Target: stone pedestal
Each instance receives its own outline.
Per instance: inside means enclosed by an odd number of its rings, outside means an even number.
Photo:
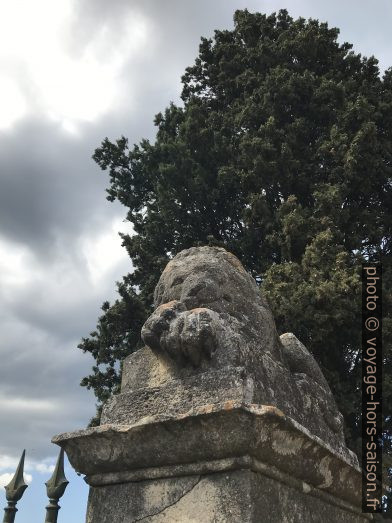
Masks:
[[[284,522],[301,523],[331,522],[352,523],[368,521],[363,518],[348,505],[332,498],[327,500],[316,493],[310,494],[302,489],[285,483],[253,470],[240,469],[235,471],[218,472],[211,474],[186,476],[174,478],[143,481],[90,489],[89,508],[87,522],[112,523],[113,499],[117,509],[116,521],[123,523],[138,521],[153,523],[184,523],[188,522],[219,523],[235,522],[240,523],[280,523]]]
[[[179,417],[159,416],[146,419],[132,425],[106,425],[55,437],[53,441],[63,447],[76,470],[86,474],[86,481],[91,485],[87,516],[87,523],[173,522],[215,523],[220,522],[245,523],[274,522],[323,523],[364,522],[368,520],[360,512],[361,473],[352,460],[336,453],[331,448],[276,408],[228,400],[222,404],[211,404],[199,407]]]
[[[84,476],[90,488],[86,522],[91,523],[131,523],[135,522],[170,523],[363,523],[371,518],[361,513],[361,474],[356,456],[346,448],[343,436],[342,419],[329,388],[317,364],[305,347],[290,333],[278,338],[271,313],[254,282],[234,256],[221,249],[204,247],[181,252],[166,268],[157,287],[155,299],[156,310],[143,326],[142,335],[147,346],[124,360],[121,393],[111,398],[104,407],[100,426],[54,437],[53,441],[64,448],[73,467]]]

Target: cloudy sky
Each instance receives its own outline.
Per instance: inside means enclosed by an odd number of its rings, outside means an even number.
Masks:
[[[115,282],[132,268],[116,232],[129,230],[123,219],[126,210],[105,200],[106,175],[91,160],[92,153],[106,135],[113,140],[123,134],[134,144],[144,137],[154,139],[153,117],[172,101],[179,102],[180,76],[196,57],[200,36],[211,36],[214,28],[231,28],[234,9],[241,8],[269,13],[288,6],[279,1],[200,0],[0,0],[0,421],[0,485],[7,484],[23,448],[27,450],[27,477],[31,484],[20,504],[17,523],[43,520],[45,500],[43,482],[48,479],[57,451],[50,442],[52,435],[86,426],[95,409],[93,395],[79,386],[80,379],[90,371],[93,360],[76,348],[80,338],[94,329],[102,301],[115,298]],[[342,0],[291,0],[288,8],[291,15],[318,18],[341,29],[341,41],[350,41],[357,52],[378,57],[382,70],[392,65],[390,31],[392,20],[391,1]],[[63,499],[61,521],[77,523],[83,521],[87,492],[85,484],[66,467],[71,483]],[[4,494],[0,491],[0,503],[4,503]]]

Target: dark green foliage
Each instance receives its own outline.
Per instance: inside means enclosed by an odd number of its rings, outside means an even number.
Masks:
[[[90,425],[98,425],[102,405],[112,394],[119,391],[121,371],[121,363],[128,354],[139,348],[140,332],[146,316],[146,311],[140,300],[132,288],[127,285],[125,278],[123,283],[118,284],[118,291],[121,299],[116,301],[111,307],[107,301],[102,305],[103,315],[99,318],[96,331],[90,333],[89,338],[83,338],[78,347],[84,351],[91,353],[96,362],[92,369],[93,373],[82,379],[81,385],[93,390],[99,402],[97,415],[91,420]]]
[[[96,333],[83,341],[80,348],[91,353],[105,369],[94,368],[94,374],[81,383],[93,388],[100,402],[118,388],[118,374],[115,363],[138,347],[138,334],[142,320],[152,303],[152,292],[163,267],[172,255],[193,245],[209,243],[222,245],[237,255],[254,276],[260,275],[281,332],[293,331],[315,355],[329,381],[345,418],[348,442],[357,450],[360,422],[360,294],[360,263],[368,259],[384,262],[385,300],[385,366],[384,405],[386,434],[392,435],[391,328],[391,257],[392,69],[380,77],[377,60],[353,53],[351,44],[337,42],[338,31],[314,20],[292,19],[285,10],[269,16],[237,10],[234,30],[216,31],[213,39],[202,39],[196,63],[187,69],[183,77],[182,108],[173,104],[156,116],[157,136],[154,144],[145,140],[131,148],[124,137],[113,143],[106,138],[94,154],[95,161],[110,174],[108,200],[119,200],[128,210],[127,218],[134,226],[135,235],[123,237],[123,242],[136,270],[127,277],[121,300],[105,308]]]

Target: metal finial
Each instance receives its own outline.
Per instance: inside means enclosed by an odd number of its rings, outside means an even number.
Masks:
[[[29,486],[25,483],[23,473],[24,469],[25,451],[24,449],[21,457],[16,471],[12,479],[9,484],[5,486],[6,494],[6,500],[16,502],[20,500],[25,490]]]
[[[8,502],[8,506],[4,509],[5,513],[4,516],[3,523],[14,523],[15,515],[17,511],[16,505],[23,495],[24,492],[28,486],[25,482],[23,474],[24,467],[25,451],[24,449],[16,471],[10,483],[5,486],[6,494],[6,498]]]
[[[55,468],[51,477],[45,484],[47,489],[47,495],[49,499],[49,504],[46,508],[46,516],[45,523],[56,523],[58,512],[60,508],[58,502],[65,490],[69,482],[66,479],[64,471],[64,450],[61,448]]]

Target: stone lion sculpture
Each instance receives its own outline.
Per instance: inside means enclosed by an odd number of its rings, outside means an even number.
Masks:
[[[253,385],[253,402],[274,405],[332,445],[344,445],[343,418],[337,407],[330,389],[318,365],[306,347],[291,333],[278,336],[271,310],[252,277],[234,255],[221,248],[205,246],[184,250],[170,261],[163,272],[155,290],[154,301],[155,310],[142,327],[142,340],[156,354],[172,361],[178,377],[201,374],[211,370],[229,367],[242,368],[247,375],[251,376]]]

